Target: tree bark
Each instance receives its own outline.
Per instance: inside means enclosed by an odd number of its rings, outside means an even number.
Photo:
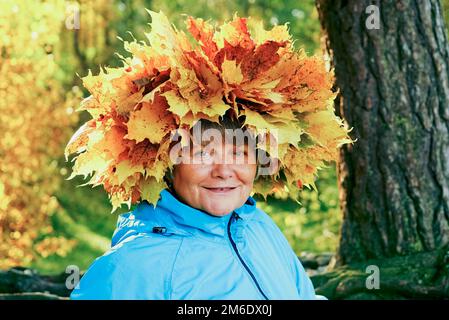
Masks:
[[[440,249],[449,243],[449,51],[441,5],[437,0],[378,1],[364,0],[316,1],[323,32],[325,44],[335,70],[336,86],[340,89],[339,104],[336,111],[347,120],[350,127],[354,127],[351,137],[359,139],[353,146],[342,147],[338,171],[343,222],[337,261],[337,265]],[[380,9],[380,29],[368,30],[365,22],[370,15],[365,9],[373,3]]]

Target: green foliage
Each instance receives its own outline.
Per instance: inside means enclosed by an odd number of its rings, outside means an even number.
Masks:
[[[341,217],[338,199],[338,191],[336,183],[335,166],[331,166],[320,171],[320,177],[317,181],[317,185],[318,193],[312,190],[306,189],[302,192],[302,200],[301,204],[291,201],[269,198],[267,202],[258,201],[259,207],[269,214],[284,233],[295,252],[299,255],[303,252],[335,252],[338,243],[339,231],[341,223]]]

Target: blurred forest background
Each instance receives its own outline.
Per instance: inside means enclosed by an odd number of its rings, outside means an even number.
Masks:
[[[284,0],[280,1],[258,0],[241,1],[215,0],[182,0],[172,1],[150,0],[121,1],[117,0],[82,0],[71,2],[57,0],[39,1],[19,1],[1,0],[0,5],[0,249],[0,270],[19,265],[35,268],[43,273],[60,273],[69,265],[74,264],[85,270],[96,257],[108,249],[118,213],[110,214],[111,206],[106,194],[101,188],[75,187],[86,181],[79,179],[66,181],[70,171],[70,163],[66,163],[63,154],[64,146],[79,124],[87,120],[89,114],[74,112],[78,104],[87,93],[82,88],[80,76],[85,76],[90,68],[97,75],[100,65],[116,66],[120,63],[115,53],[126,55],[121,38],[143,40],[150,18],[145,9],[162,10],[179,29],[184,29],[184,14],[219,21],[230,20],[235,12],[242,16],[253,16],[263,20],[266,28],[288,22],[297,48],[304,47],[309,54],[322,54],[320,26],[314,0]],[[281,199],[270,198],[265,202],[257,197],[259,206],[273,217],[298,255],[308,252],[335,252],[338,242],[341,223],[335,165],[331,165],[321,172],[317,185],[319,192],[304,190],[302,205]],[[70,29],[70,17],[78,8],[80,13],[79,28]],[[443,0],[446,22],[449,26],[449,0]],[[127,212],[126,207],[117,212]]]

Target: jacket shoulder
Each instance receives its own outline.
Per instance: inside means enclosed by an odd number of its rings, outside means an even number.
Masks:
[[[273,219],[266,212],[259,208],[255,208],[253,220],[260,223],[266,227],[268,227],[270,231],[283,234]]]
[[[293,251],[287,239],[282,231],[273,219],[265,212],[261,209],[257,207],[257,212],[256,216],[258,221],[262,226],[265,232],[269,234],[270,238],[275,244],[278,248],[283,249],[288,252],[289,257]]]
[[[81,279],[78,286],[71,294],[71,299],[169,299],[171,291],[171,275],[176,257],[182,242],[182,238],[166,236],[155,234],[137,234],[126,239],[112,247],[108,251],[93,262]]]

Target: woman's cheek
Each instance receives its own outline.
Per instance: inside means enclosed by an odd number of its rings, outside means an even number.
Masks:
[[[252,184],[255,178],[256,174],[256,169],[257,169],[256,165],[249,165],[245,166],[242,166],[242,169],[240,174],[245,184],[248,185]]]
[[[211,168],[211,166],[202,164],[203,165],[194,165],[185,173],[189,176],[193,176],[192,180],[196,183],[200,183],[206,179],[210,176]]]

